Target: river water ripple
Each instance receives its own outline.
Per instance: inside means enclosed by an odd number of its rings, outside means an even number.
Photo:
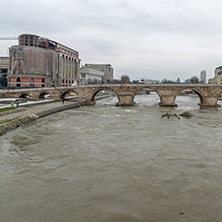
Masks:
[[[180,105],[176,108],[162,108],[158,106],[159,99],[156,94],[136,96],[137,105],[133,107],[115,107],[116,98],[108,98],[97,102],[96,106],[81,107],[77,109],[69,110],[47,117],[8,133],[0,138],[0,221],[14,222],[27,221],[37,222],[42,221],[53,222],[57,221],[98,222],[183,222],[187,221],[218,222],[222,221],[222,190],[221,186],[222,180],[222,136],[222,108],[201,109],[197,104],[199,98],[191,97],[178,97],[176,102]],[[160,117],[167,112],[177,115],[187,110],[194,115],[191,119],[173,117],[168,119]]]

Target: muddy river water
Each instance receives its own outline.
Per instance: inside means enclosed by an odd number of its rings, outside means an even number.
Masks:
[[[178,108],[162,108],[158,106],[159,99],[157,95],[152,93],[148,95],[136,96],[136,107],[115,107],[117,99],[112,97],[98,101],[96,105],[69,110],[49,116],[10,132],[0,138],[0,221],[7,222],[37,222],[41,221],[54,222],[171,222],[222,222],[222,108],[215,108],[201,109],[197,104],[199,99],[195,97],[177,97]],[[191,119],[173,117],[168,119],[160,117],[167,112],[177,115],[187,110],[193,114]]]

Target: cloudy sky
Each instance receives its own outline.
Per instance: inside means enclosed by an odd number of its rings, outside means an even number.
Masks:
[[[222,0],[125,0],[21,0],[0,0],[1,14],[0,28],[1,27],[0,37],[13,37],[26,33],[39,35],[57,41],[78,51],[80,55],[82,65],[85,63],[108,63],[112,65],[114,69],[114,77],[118,78],[125,73],[132,79],[148,78],[161,80],[165,78],[175,81],[179,77],[182,81],[193,76],[199,76],[201,70],[207,70],[207,78],[213,77],[215,67],[222,65]],[[17,41],[10,41],[0,40],[0,56],[6,56],[11,45],[17,44]]]

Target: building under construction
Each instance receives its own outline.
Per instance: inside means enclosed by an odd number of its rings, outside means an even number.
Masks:
[[[18,39],[18,45],[10,47],[9,52],[9,67],[8,82],[8,86],[27,87],[33,86],[34,87],[45,87],[66,86],[70,86],[75,83],[80,84],[80,61],[78,52],[70,48],[52,40],[35,35],[27,34],[21,34]]]
[[[7,79],[9,64],[9,57],[0,57],[0,86],[4,86],[3,87],[7,86]]]

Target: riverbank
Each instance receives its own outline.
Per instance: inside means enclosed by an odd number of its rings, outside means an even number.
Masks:
[[[42,118],[55,113],[74,108],[77,108],[81,105],[77,102],[70,102],[69,100],[68,104],[61,104],[61,102],[54,102],[54,107],[50,108],[49,104],[52,105],[51,102],[48,103],[40,106],[40,104],[30,107],[23,108],[25,107],[23,107],[8,111],[5,115],[0,118],[0,136],[6,133],[11,130],[15,129],[23,125],[27,124],[36,120],[40,118]]]
[[[63,103],[62,101],[55,101],[51,100],[53,101],[46,101],[43,103],[36,103],[31,105],[29,104],[25,104],[21,107],[17,108],[7,111],[1,113],[0,116],[0,136],[6,133],[11,130],[15,129],[23,125],[28,124],[40,118],[41,118],[66,110],[80,107],[81,105],[80,103],[75,100],[67,100]],[[95,99],[98,100],[109,97],[106,95],[102,96],[99,96]]]

